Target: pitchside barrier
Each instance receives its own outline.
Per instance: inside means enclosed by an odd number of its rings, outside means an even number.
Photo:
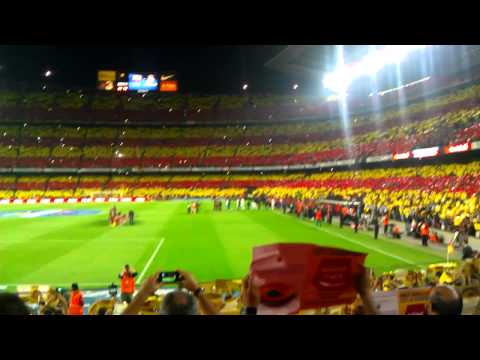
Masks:
[[[54,198],[32,199],[0,199],[0,205],[21,204],[67,204],[90,203],[133,203],[142,203],[148,201],[149,199],[145,197],[97,197],[93,198]]]

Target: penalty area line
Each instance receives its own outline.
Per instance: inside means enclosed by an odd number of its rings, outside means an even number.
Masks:
[[[160,241],[157,245],[154,251],[148,260],[146,264],[138,278],[136,282],[138,284],[141,282],[146,272],[150,266],[164,242],[165,239],[163,238],[162,237]]]

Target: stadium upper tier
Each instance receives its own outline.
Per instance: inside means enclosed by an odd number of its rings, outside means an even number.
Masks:
[[[330,118],[339,112],[338,104],[318,96],[308,96],[297,93],[286,95],[206,95],[179,94],[167,95],[160,93],[136,93],[94,92],[75,89],[54,90],[50,85],[42,87],[42,91],[33,92],[24,90],[0,89],[0,114],[2,121],[15,122],[23,120],[33,123],[55,122],[60,123],[88,123],[129,124],[142,123],[153,124],[217,123],[232,124],[279,122],[305,118]],[[471,83],[480,79],[480,66],[474,66],[465,71],[448,75],[427,77],[415,85],[405,83],[401,90],[402,100],[411,101]],[[347,99],[349,111],[353,113],[363,113],[399,103],[399,91],[384,91],[369,97],[352,96]]]
[[[480,139],[480,85],[475,85],[400,108],[353,118],[347,133],[340,119],[313,122],[279,123],[275,126],[254,124],[231,126],[226,125],[210,126],[181,126],[173,127],[103,126],[33,125],[27,120],[12,125],[0,125],[0,168],[163,168],[256,166],[313,164],[318,162],[361,158],[407,152],[417,148],[461,143]]]

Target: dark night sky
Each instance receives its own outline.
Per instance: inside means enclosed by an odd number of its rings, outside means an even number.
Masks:
[[[117,46],[26,46],[11,46],[0,46],[0,79],[27,81],[40,81],[42,73],[47,69],[52,69],[56,74],[50,81],[66,86],[95,87],[97,69],[112,69],[141,72],[177,71],[179,78],[179,84],[182,92],[203,93],[239,93],[242,83],[247,82],[252,93],[288,93],[296,79],[291,76],[266,68],[264,64],[283,49],[286,45],[220,46]]]

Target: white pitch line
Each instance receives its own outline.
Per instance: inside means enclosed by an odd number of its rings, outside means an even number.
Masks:
[[[335,233],[325,229],[321,227],[318,227],[312,224],[306,223],[301,221],[302,224],[313,227],[318,230],[320,230],[334,236],[340,237],[341,238],[352,243],[356,244],[371,250],[375,252],[380,253],[384,255],[401,261],[411,265],[416,265],[415,263],[396,255],[391,254],[377,248],[373,247],[370,246],[358,241],[353,240],[341,234]],[[284,214],[279,214],[282,215]]]
[[[318,229],[320,230],[330,234],[333,235],[337,236],[345,240],[350,242],[361,246],[382,254],[389,257],[394,258],[403,262],[407,263],[411,265],[416,265],[415,263],[399,256],[391,254],[377,248],[369,246],[361,242],[354,240],[351,239],[341,234],[337,234],[328,230],[324,229]]]
[[[153,260],[156,256],[160,248],[163,244],[165,239],[163,238],[161,238],[161,239],[151,256],[147,262],[145,266],[137,280],[136,283],[139,284],[143,278],[143,277],[151,264]]]

